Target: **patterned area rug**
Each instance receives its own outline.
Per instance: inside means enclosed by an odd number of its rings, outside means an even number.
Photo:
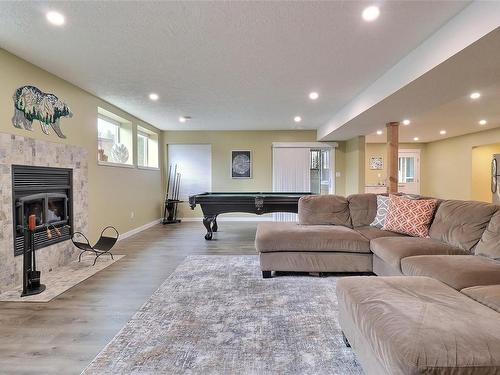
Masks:
[[[41,281],[46,286],[46,290],[39,294],[31,296],[20,297],[22,290],[22,286],[6,291],[0,295],[0,302],[49,302],[56,297],[114,263],[126,255],[114,255],[114,261],[107,255],[100,257],[93,267],[94,256],[90,255],[83,255],[81,262],[75,261],[65,266],[60,267],[51,272],[42,272]]]
[[[337,318],[336,277],[321,278],[306,276],[281,276],[270,279],[262,279],[257,256],[193,256],[187,258],[161,286],[85,370],[83,374],[328,374],[362,374],[362,370],[352,351],[344,346]]]

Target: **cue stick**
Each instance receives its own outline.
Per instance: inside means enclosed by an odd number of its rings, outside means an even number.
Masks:
[[[166,199],[164,200],[168,201],[168,197],[170,185],[170,181],[171,171],[172,166],[170,163],[169,167],[167,183],[166,190]]]
[[[175,196],[175,200],[178,200],[179,195],[180,179],[181,174],[179,172],[177,175],[176,191]]]
[[[175,200],[178,200],[179,191],[180,183],[180,178],[181,174],[179,172],[177,175],[177,190]],[[178,202],[175,202],[174,205],[174,210],[173,219],[176,220],[177,210],[178,206]]]
[[[175,190],[176,180],[177,168],[177,164],[174,165],[173,177],[172,196],[173,199],[175,199]]]

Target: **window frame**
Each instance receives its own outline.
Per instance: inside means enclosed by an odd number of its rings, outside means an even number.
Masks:
[[[138,155],[137,165],[141,167],[149,167],[149,146],[150,138],[149,134],[139,130],[137,130],[137,137],[139,141],[139,137],[143,138],[144,140],[143,159],[145,163],[141,165],[139,162],[139,152]],[[138,152],[139,150],[139,146],[137,146]]]
[[[99,112],[100,108],[98,108],[97,118],[104,121],[117,127],[117,143],[121,143],[122,139],[121,132],[124,131],[129,131],[132,135],[133,131],[133,125],[126,120],[125,119],[121,122],[112,118],[111,117]],[[97,164],[101,166],[105,166],[127,168],[135,168],[136,166],[134,160],[134,146],[132,141],[130,145],[131,149],[129,152],[131,152],[131,163],[121,163],[110,161],[104,161],[99,159],[99,155],[97,158]],[[99,150],[99,142],[103,140],[108,141],[112,139],[107,138],[103,138],[99,137],[99,121],[97,121],[97,150]],[[126,127],[131,127],[127,130]]]
[[[116,126],[117,128],[117,140],[119,144],[120,142],[120,130],[122,125],[123,124],[119,122],[104,115],[100,114],[97,115],[99,121],[99,119],[101,120]],[[99,123],[98,126],[98,140],[110,140],[107,138],[103,138],[99,137]]]
[[[137,154],[137,169],[154,170],[160,170],[159,163],[160,163],[159,154],[157,156],[157,166],[149,166],[150,160],[149,161],[150,151],[150,146],[151,148],[150,142],[155,142],[156,144],[157,153],[159,153],[159,144],[160,138],[159,134],[148,129],[140,125],[137,125],[137,143],[136,145],[138,153]],[[146,139],[144,151],[145,152],[145,156],[144,160],[146,161],[146,165],[141,165],[139,162],[139,149],[138,142],[140,135]]]

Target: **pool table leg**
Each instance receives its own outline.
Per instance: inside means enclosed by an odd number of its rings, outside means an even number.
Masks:
[[[213,220],[212,228],[212,232],[216,232],[218,231],[217,216],[218,215],[216,215]]]
[[[217,215],[211,215],[207,216],[204,216],[203,221],[203,223],[204,225],[207,230],[205,237],[206,240],[210,240],[212,239],[214,230],[213,229],[213,223],[215,222],[216,216]]]

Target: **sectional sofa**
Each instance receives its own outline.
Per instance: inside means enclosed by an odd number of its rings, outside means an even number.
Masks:
[[[357,194],[346,198],[338,196],[312,196],[302,198],[299,203],[299,223],[260,223],[257,230],[256,244],[264,277],[271,277],[271,271],[328,272],[372,272],[379,276],[342,277],[337,283],[337,294],[339,305],[339,321],[348,343],[352,346],[367,374],[500,374],[500,207],[492,204],[468,201],[448,200],[439,201],[427,238],[413,237],[386,231],[370,226],[376,215],[378,198],[372,194]]]

